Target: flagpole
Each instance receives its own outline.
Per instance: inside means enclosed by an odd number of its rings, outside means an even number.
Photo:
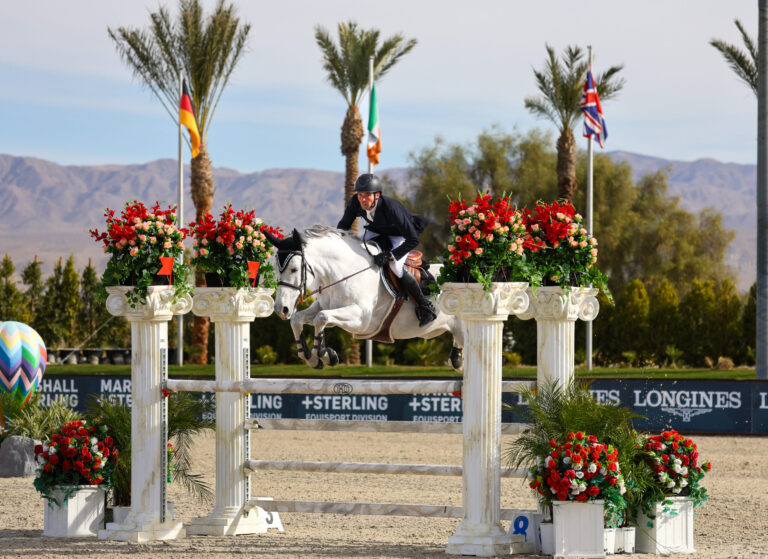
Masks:
[[[587,184],[586,201],[587,232],[590,237],[593,233],[593,136],[589,135],[588,140]],[[586,370],[592,370],[592,321],[586,321]],[[588,47],[588,55],[589,69],[591,72],[592,56],[592,48],[590,44]]]
[[[182,147],[183,141],[183,136],[181,119],[179,117],[178,134],[178,205],[177,209],[178,221],[178,226],[183,228],[183,151]],[[183,314],[177,315],[177,365],[183,365]],[[179,74],[179,94],[178,99],[181,100],[183,93],[183,73],[180,69]],[[184,257],[183,253],[178,257],[180,263],[183,265]]]
[[[374,56],[369,56],[369,115],[370,113],[370,106],[372,99],[372,92],[374,76]],[[373,351],[372,340],[366,340],[366,367],[371,369],[373,360],[372,357]],[[373,163],[369,158],[368,165],[368,174],[373,173]]]

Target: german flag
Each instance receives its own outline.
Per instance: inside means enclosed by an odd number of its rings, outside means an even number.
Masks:
[[[182,94],[180,102],[179,121],[183,125],[188,129],[192,148],[192,155],[194,159],[199,153],[200,137],[194,113],[194,109],[185,79],[182,84]]]

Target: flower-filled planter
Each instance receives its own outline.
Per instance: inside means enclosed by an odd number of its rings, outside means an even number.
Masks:
[[[525,230],[521,214],[513,204],[510,197],[493,197],[489,194],[478,193],[472,205],[460,198],[450,202],[449,210],[450,214],[451,236],[447,249],[443,256],[445,261],[437,280],[439,285],[447,282],[470,283],[482,283],[486,291],[490,291],[492,282],[510,282],[525,281],[526,271],[523,244],[522,240]]]
[[[260,279],[265,287],[276,287],[273,267],[267,260],[274,251],[272,244],[266,241],[265,231],[278,238],[283,238],[281,229],[270,226],[255,216],[255,212],[242,210],[235,212],[231,205],[225,206],[217,221],[210,213],[206,213],[200,220],[189,224],[194,241],[194,255],[191,261],[197,270],[205,273],[207,287],[233,287],[238,288],[257,287]]]
[[[604,527],[614,528],[623,514],[626,504],[623,496],[626,490],[618,461],[616,448],[599,442],[595,436],[570,432],[565,443],[561,444],[554,440],[550,441],[551,452],[530,469],[531,488],[536,490],[544,507],[552,509],[553,527],[553,554],[557,557],[602,557],[605,553],[605,536]]]
[[[114,210],[106,209],[105,213],[107,230],[101,233],[95,229],[90,231],[91,237],[104,244],[104,252],[111,254],[103,276],[103,286],[133,286],[125,295],[132,307],[145,302],[149,287],[153,285],[171,285],[174,289],[174,300],[182,295],[191,291],[191,287],[187,284],[188,266],[177,259],[183,252],[183,244],[187,231],[176,226],[175,205],[162,210],[158,203],[148,210],[142,202],[134,201],[126,204],[120,216],[116,217]]]
[[[529,273],[528,280],[532,286],[558,286],[565,289],[593,285],[608,295],[606,278],[596,266],[598,250],[598,243],[596,238],[588,234],[581,215],[575,212],[573,205],[566,201],[548,203],[538,200],[532,210],[526,209],[520,210],[525,228],[524,247],[528,262]]]
[[[636,511],[636,551],[651,553],[694,553],[693,509],[708,500],[707,490],[699,484],[707,471],[711,470],[710,462],[699,463],[699,455],[696,443],[672,429],[659,435],[646,436],[643,442],[645,463],[653,470],[655,484],[642,495],[640,510]]]
[[[118,453],[107,427],[99,419],[90,424],[80,420],[67,423],[34,449],[38,466],[38,475],[33,484],[47,502],[45,508],[45,526],[44,535],[60,537],[96,535],[103,522],[105,493],[111,486]]]

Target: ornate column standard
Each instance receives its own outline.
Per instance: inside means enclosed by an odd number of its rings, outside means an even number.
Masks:
[[[208,516],[193,519],[186,531],[190,534],[223,536],[241,534],[262,533],[267,531],[267,513],[258,507],[246,513],[244,506],[250,497],[249,477],[244,468],[245,462],[249,460],[250,432],[244,425],[250,411],[250,394],[216,392],[216,505]],[[272,289],[259,288],[252,290],[232,288],[196,288],[194,298],[194,313],[199,316],[208,316],[215,325],[215,368],[217,381],[241,381],[250,377],[250,323],[257,317],[267,317],[273,312]]]
[[[168,346],[167,325],[173,315],[188,313],[192,306],[192,298],[187,294],[173,304],[173,287],[149,287],[145,304],[131,308],[124,295],[131,287],[109,287],[106,305],[110,314],[127,318],[131,325],[132,358],[131,363],[132,395],[131,428],[131,509],[123,524],[110,523],[99,534],[99,538],[135,542],[170,539],[185,537],[185,532],[182,523],[173,521],[166,509],[167,461],[167,402],[160,391],[167,376],[167,350]]]
[[[598,290],[594,288],[574,288],[567,292],[559,287],[538,287],[535,293],[530,287],[527,291],[530,302],[527,312],[518,315],[522,319],[535,318],[537,325],[537,381],[539,385],[556,382],[561,386],[566,386],[574,378],[574,328],[576,320],[591,321],[599,314],[599,303],[596,297]]]
[[[463,403],[463,518],[455,534],[449,538],[446,553],[454,555],[492,556],[509,554],[513,536],[507,535],[500,521],[501,381],[503,323],[510,313],[521,314],[528,308],[527,283],[493,283],[491,293],[483,291],[481,284],[447,283],[442,285],[438,303],[442,311],[460,317],[465,329]]]

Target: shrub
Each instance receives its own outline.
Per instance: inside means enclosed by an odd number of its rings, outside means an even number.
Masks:
[[[5,436],[20,436],[42,441],[66,423],[83,419],[81,414],[67,406],[66,402],[59,400],[53,400],[49,406],[45,406],[41,403],[38,393],[35,393],[25,407],[11,411],[7,416]],[[4,410],[6,402],[4,398],[3,402]]]
[[[270,365],[276,363],[278,358],[278,355],[270,345],[263,345],[256,350],[256,356],[260,363],[266,365]]]

